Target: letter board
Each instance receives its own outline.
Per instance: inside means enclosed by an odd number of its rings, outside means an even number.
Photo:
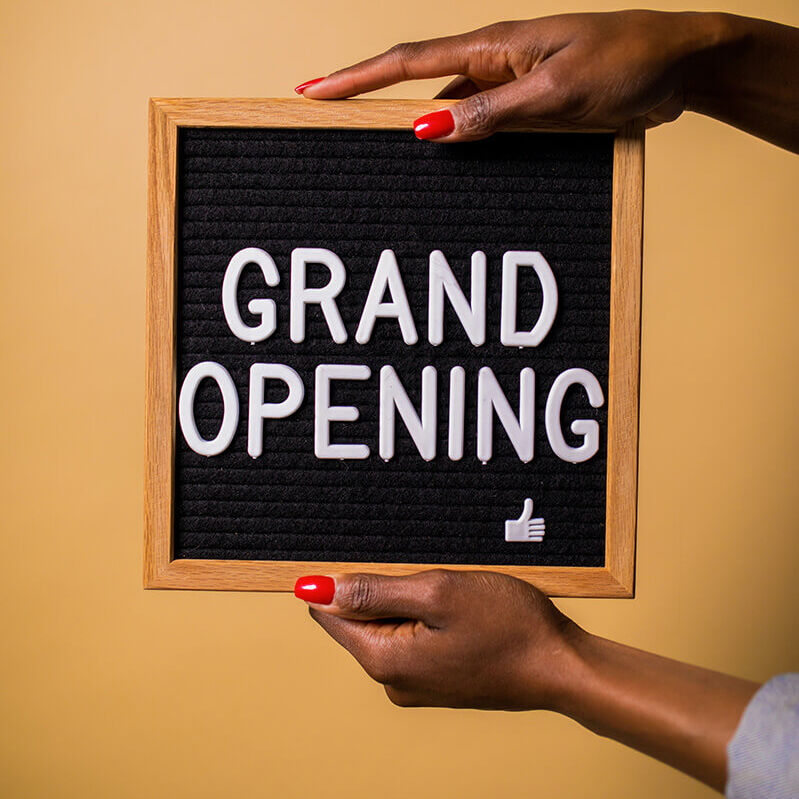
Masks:
[[[636,507],[643,133],[636,125],[618,131],[506,130],[480,142],[451,145],[418,142],[411,121],[434,106],[429,102],[365,100],[327,103],[301,100],[160,100],[151,102],[148,229],[145,586],[287,591],[300,574],[358,570],[406,573],[427,567],[487,568],[523,577],[554,595],[631,596],[633,588]]]

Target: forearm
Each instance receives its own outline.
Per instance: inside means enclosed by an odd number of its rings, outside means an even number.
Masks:
[[[793,151],[799,151],[799,29],[767,21],[719,13],[689,15],[692,23],[700,33],[702,45],[694,54],[686,59],[683,75],[685,108],[715,118]]]
[[[576,630],[563,657],[563,678],[556,693],[552,708],[571,717],[596,733],[614,739],[671,765],[722,791],[726,778],[726,747],[747,704],[758,688],[758,684],[675,661],[628,647]]]

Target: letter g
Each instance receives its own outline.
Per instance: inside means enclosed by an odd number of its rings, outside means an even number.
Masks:
[[[276,308],[273,300],[265,299],[252,299],[248,304],[248,310],[252,313],[261,316],[261,323],[254,327],[245,324],[240,315],[237,298],[239,281],[244,268],[252,263],[260,267],[267,286],[273,287],[279,284],[279,274],[271,255],[259,248],[252,247],[242,249],[231,258],[224,275],[222,291],[222,304],[227,323],[232,333],[242,341],[257,342],[267,339],[276,329]]]

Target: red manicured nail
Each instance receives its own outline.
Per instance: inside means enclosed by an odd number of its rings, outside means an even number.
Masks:
[[[327,605],[331,603],[333,599],[335,591],[335,582],[332,577],[325,576],[313,575],[300,577],[295,584],[294,593],[296,597],[305,601],[323,605]]]
[[[302,83],[295,87],[294,91],[298,94],[302,95],[306,89],[324,80],[324,77],[321,77]]]
[[[413,127],[416,137],[422,140],[437,139],[450,134],[454,129],[454,121],[452,113],[448,110],[444,109],[427,114],[415,120]]]

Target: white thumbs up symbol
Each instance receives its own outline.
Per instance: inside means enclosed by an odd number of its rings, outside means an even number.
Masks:
[[[529,498],[525,498],[521,516],[516,520],[505,520],[505,540],[508,542],[541,542],[545,534],[545,523],[543,518],[532,518],[533,508],[533,501]]]

